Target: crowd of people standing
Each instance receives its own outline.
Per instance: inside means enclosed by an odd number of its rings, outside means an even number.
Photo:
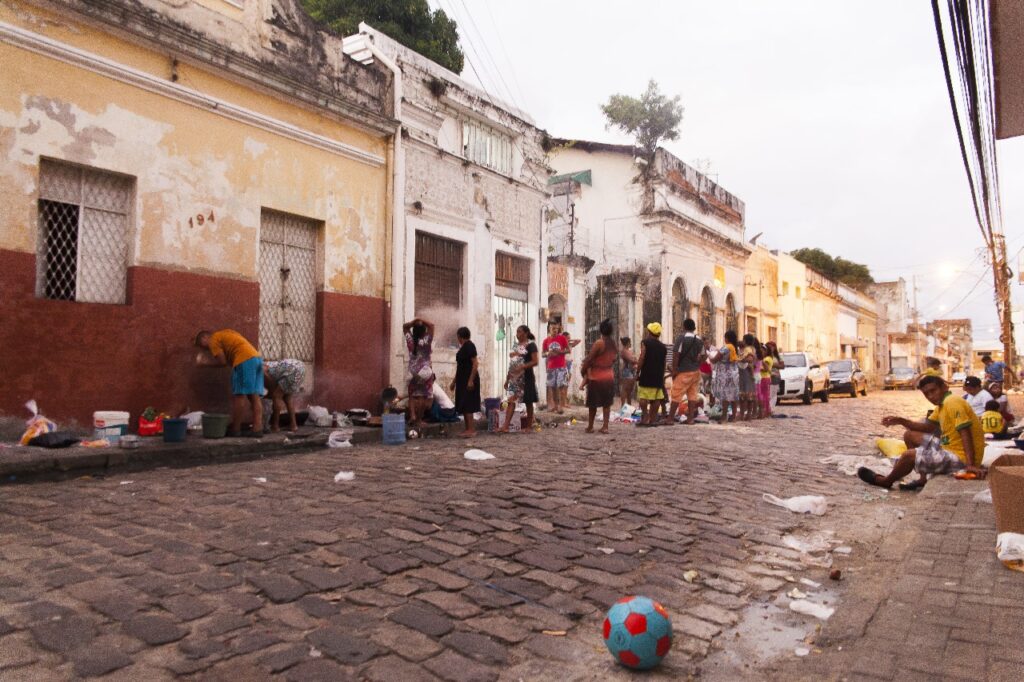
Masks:
[[[580,388],[585,391],[588,414],[587,432],[594,432],[598,410],[603,418],[599,432],[606,434],[616,396],[624,407],[638,401],[641,427],[697,422],[699,414],[717,422],[758,420],[771,416],[783,362],[774,342],[763,344],[750,333],[741,337],[733,330],[726,331],[720,347],[697,335],[693,319],[685,319],[682,333],[669,345],[662,341],[663,326],[656,321],[646,325],[638,355],[629,337],[615,337],[613,323],[606,319],[599,324],[600,335],[587,351],[579,366]],[[525,406],[520,429],[529,434],[535,419],[535,406],[540,400],[535,370],[544,358],[547,411],[563,414],[573,371],[572,353],[580,341],[572,339],[559,323],[552,323],[540,347],[528,325],[518,325],[502,385],[504,410],[495,431],[508,433],[520,403]],[[434,325],[418,317],[403,326],[409,357],[409,413],[414,426],[419,423],[438,393],[431,361]],[[481,408],[479,357],[468,327],[457,329],[456,374],[449,387],[455,392],[454,411],[465,419],[464,437],[475,435],[475,415]]]

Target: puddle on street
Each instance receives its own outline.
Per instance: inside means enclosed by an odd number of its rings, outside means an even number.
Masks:
[[[800,615],[789,610],[790,598],[781,593],[773,601],[752,603],[744,609],[741,619],[734,628],[722,634],[715,643],[722,648],[710,654],[701,665],[701,679],[715,681],[764,680],[763,666],[780,658],[796,656],[795,649],[804,648],[813,656],[814,640],[823,621]],[[837,594],[824,586],[817,589],[800,584],[800,590],[806,592],[809,600],[832,607],[837,606]],[[809,637],[812,644],[804,643]]]

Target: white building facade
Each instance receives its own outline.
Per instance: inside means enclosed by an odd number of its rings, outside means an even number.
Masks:
[[[402,124],[394,146],[394,237],[392,246],[393,288],[391,293],[390,376],[393,385],[403,387],[409,379],[402,325],[417,315],[436,324],[433,359],[437,379],[445,388],[455,375],[456,328],[468,326],[479,353],[482,395],[499,395],[517,326],[526,324],[542,339],[539,314],[547,304],[546,243],[543,227],[550,171],[545,162],[544,135],[527,115],[462,80],[458,76],[363,23],[358,34],[345,38],[346,52],[358,60],[379,59],[396,73],[396,117]]]
[[[561,318],[576,337],[596,338],[598,322],[607,317],[616,323],[616,335],[632,337],[635,347],[647,322],[660,321],[665,330],[661,340],[668,342],[681,332],[683,319],[693,317],[701,335],[717,343],[726,329],[742,330],[745,263],[752,249],[744,240],[744,203],[663,149],[657,150],[647,183],[640,179],[643,166],[634,147],[581,141],[556,140],[550,159],[555,171],[552,203],[557,213],[550,229],[552,260],[565,268],[568,297]],[[552,316],[562,301],[550,300]]]

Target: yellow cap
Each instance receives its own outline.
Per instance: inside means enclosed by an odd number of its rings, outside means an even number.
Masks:
[[[658,322],[652,322],[647,325],[646,329],[654,335],[659,337],[662,332],[662,325]]]

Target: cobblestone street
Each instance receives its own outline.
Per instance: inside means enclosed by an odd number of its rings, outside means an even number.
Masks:
[[[940,678],[945,673],[976,679],[1003,679],[1024,664],[1018,643],[1001,658],[984,643],[1020,633],[1021,577],[996,563],[991,507],[948,496],[878,491],[818,460],[832,454],[870,455],[883,413],[923,414],[927,404],[916,391],[782,407],[789,418],[744,425],[640,429],[615,423],[610,436],[584,435],[582,425],[545,429],[541,434],[479,437],[471,444],[495,454],[495,461],[466,461],[466,443],[454,439],[413,441],[402,447],[367,446],[240,463],[8,486],[0,490],[0,676],[5,680],[47,680],[99,675],[132,681],[194,676],[202,679],[375,680],[585,680],[634,679],[613,663],[600,638],[604,610],[623,595],[638,593],[660,600],[672,614],[676,642],[657,677],[717,679]],[[905,657],[925,661],[935,649],[962,662],[960,668],[908,667],[899,650],[900,620],[909,627],[922,609],[957,609],[973,601],[973,616],[960,628],[931,621],[933,637]],[[762,501],[763,495],[827,495],[830,509],[823,517],[799,515]],[[796,588],[838,610],[820,633],[818,620],[789,611],[787,593]],[[784,540],[827,532],[841,551],[805,555]],[[842,657],[868,630],[871,644],[893,641],[879,663]],[[884,580],[919,542],[932,553],[896,580]],[[1004,595],[966,590],[959,581],[977,573],[1001,584]],[[945,525],[962,523],[973,517],[965,537],[944,544]],[[353,482],[334,482],[339,470],[355,471]],[[844,579],[829,581],[829,556]],[[890,604],[888,589],[900,590],[906,600]],[[925,523],[941,524],[928,534],[918,532]],[[944,550],[960,562],[941,561]]]

